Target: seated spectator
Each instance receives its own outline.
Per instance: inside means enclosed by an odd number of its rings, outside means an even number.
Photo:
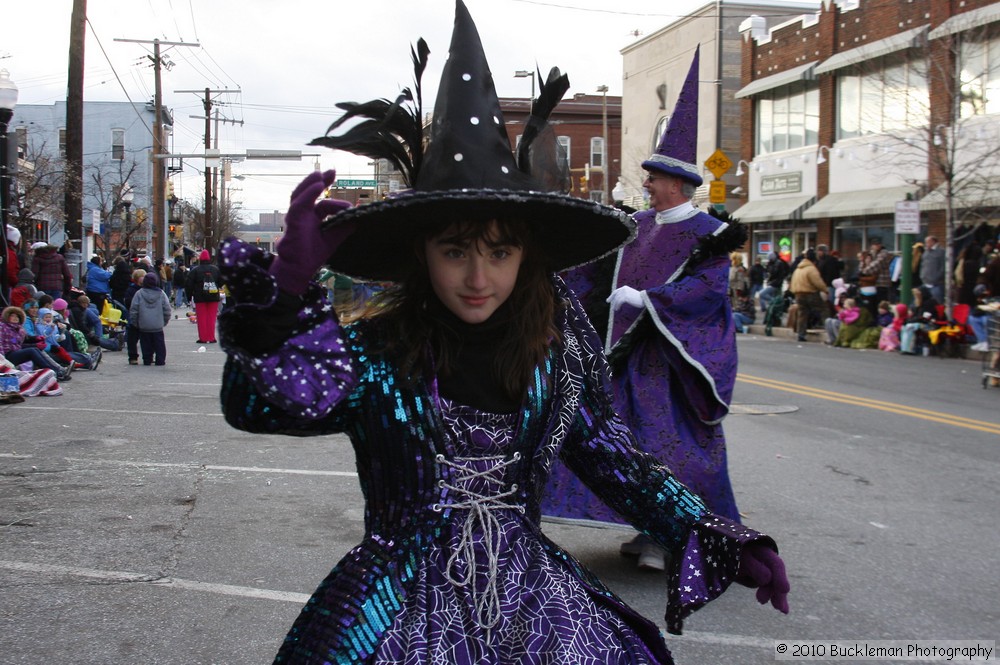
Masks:
[[[925,335],[932,327],[937,316],[937,303],[931,296],[930,287],[922,286],[912,290],[913,300],[907,321],[903,324],[900,334],[900,352],[907,355],[916,355],[917,343],[921,333]]]
[[[70,307],[70,312],[73,326],[83,332],[89,344],[98,346],[105,350],[114,351],[120,351],[123,347],[123,342],[121,337],[114,339],[105,336],[100,316],[96,308],[92,305],[89,297],[81,294]]]
[[[65,368],[41,350],[46,345],[45,341],[37,338],[31,338],[34,346],[25,346],[25,340],[29,339],[24,328],[24,324],[27,319],[26,313],[20,308],[11,306],[4,309],[0,318],[0,352],[5,358],[16,366],[30,362],[34,369],[47,369],[52,370],[60,381],[71,380],[72,365]]]
[[[52,307],[56,324],[65,335],[65,339],[63,345],[68,351],[90,354],[89,344],[84,334],[80,331],[73,327],[69,310],[69,305],[65,299],[59,298],[53,302]],[[99,345],[95,350],[100,350]],[[97,369],[95,365],[92,369]]]
[[[879,341],[879,349],[885,351],[897,351],[900,347],[900,333],[905,322],[908,317],[909,310],[905,304],[899,303],[892,308],[893,312],[893,318],[891,322],[882,328]]]
[[[894,319],[894,316],[891,304],[886,299],[878,303],[877,310],[876,325],[881,328],[891,325]]]
[[[23,308],[25,302],[36,298],[38,291],[34,283],[35,276],[29,269],[25,268],[18,271],[18,279],[17,286],[12,289],[10,295],[10,300],[12,305]]]
[[[747,291],[743,290],[737,290],[735,299],[732,303],[733,320],[738,333],[747,333],[747,327],[755,322],[756,311],[756,307],[753,299]]]
[[[858,306],[856,299],[850,297],[844,301],[844,306],[838,314],[838,318],[841,322],[833,346],[844,347],[851,347],[852,343],[868,328],[871,327],[872,318],[870,313],[867,309]]]
[[[64,366],[76,364],[74,368],[96,369],[102,355],[99,347],[93,355],[77,351],[69,351],[62,344],[66,337],[65,332],[61,331],[54,319],[54,311],[48,308],[40,308],[35,327],[38,335],[46,341],[47,345],[43,350]]]

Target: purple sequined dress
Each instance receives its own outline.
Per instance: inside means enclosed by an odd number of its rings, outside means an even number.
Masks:
[[[583,665],[659,663],[649,652],[639,637],[618,614],[590,599],[584,586],[552,558],[532,532],[523,528],[523,519],[517,507],[503,508],[508,498],[485,500],[503,486],[503,470],[518,414],[491,414],[442,400],[442,410],[458,455],[452,462],[461,472],[456,487],[470,505],[465,516],[452,524],[442,542],[431,547],[409,597],[375,656],[375,662],[410,664],[439,663],[576,663]],[[470,570],[470,556],[477,562]]]
[[[221,397],[227,422],[245,431],[313,436],[345,431],[354,448],[360,485],[365,498],[365,535],[320,584],[289,631],[274,662],[302,664],[391,663],[671,663],[670,655],[657,626],[631,609],[581,564],[541,533],[540,498],[550,470],[558,457],[615,510],[673,552],[665,592],[667,630],[680,633],[683,618],[724,591],[738,574],[741,546],[766,537],[708,512],[702,503],[653,458],[636,451],[632,437],[614,413],[603,383],[607,368],[598,340],[576,300],[558,279],[553,286],[567,306],[558,319],[562,340],[538,367],[521,408],[511,415],[491,415],[441,399],[436,381],[406,381],[395,362],[373,350],[383,347],[385,333],[375,319],[341,327],[317,285],[300,300],[279,294],[267,272],[270,256],[236,240],[221,247],[223,275],[236,303],[220,318],[221,341],[228,354]]]

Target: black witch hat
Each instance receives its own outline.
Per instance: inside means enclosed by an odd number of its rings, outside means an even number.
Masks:
[[[529,221],[546,254],[549,270],[559,271],[594,260],[610,252],[634,237],[634,222],[622,211],[590,201],[546,191],[530,173],[529,144],[569,86],[567,78],[554,69],[533,105],[531,119],[519,147],[520,160],[514,159],[493,81],[476,27],[462,0],[457,0],[455,22],[448,60],[444,67],[426,148],[423,142],[420,80],[430,51],[421,39],[412,53],[415,69],[415,91],[405,89],[393,103],[385,99],[362,103],[337,104],[347,113],[309,145],[323,145],[376,159],[387,158],[401,171],[410,189],[386,200],[363,204],[337,214],[335,223],[355,219],[357,228],[326,261],[332,270],[362,279],[391,281],[401,278],[400,270],[413,250],[413,238],[430,225],[446,220],[488,221],[499,218],[517,218]],[[363,120],[337,137],[330,133],[352,118]]]

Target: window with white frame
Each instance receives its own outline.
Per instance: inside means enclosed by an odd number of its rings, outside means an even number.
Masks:
[[[604,155],[605,153],[604,137],[592,137],[590,140],[590,164],[592,168],[603,169],[605,161]]]
[[[1000,112],[1000,26],[990,26],[985,29],[967,32],[961,36],[958,59],[958,84],[960,89],[959,112],[962,118]]]
[[[114,160],[124,160],[125,156],[125,131],[122,129],[111,129],[112,141],[112,154],[111,158]]]
[[[756,154],[764,154],[818,144],[819,124],[819,96],[818,83],[814,81],[801,81],[762,92],[756,99]]]
[[[604,192],[600,190],[590,190],[588,193],[590,200],[599,203],[604,204]]]
[[[562,167],[564,168],[566,173],[570,173],[571,153],[570,149],[571,145],[571,141],[569,136],[558,136],[557,141],[559,153],[558,158]]]
[[[66,151],[66,128],[59,128],[58,133],[58,147],[60,157],[65,157]]]
[[[908,58],[905,54],[896,54],[864,63],[863,71],[844,71],[837,76],[837,140],[871,134],[878,134],[926,126],[929,121],[929,98],[926,60],[922,57]]]

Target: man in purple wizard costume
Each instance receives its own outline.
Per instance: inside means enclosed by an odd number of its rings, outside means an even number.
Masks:
[[[599,333],[605,335],[605,348],[613,369],[614,407],[644,449],[669,466],[678,478],[703,498],[713,512],[740,521],[727,469],[725,441],[721,421],[728,413],[737,367],[735,332],[727,291],[728,253],[744,244],[747,235],[744,226],[700,211],[690,203],[696,187],[703,183],[696,165],[699,54],[697,50],[666,131],[655,154],[642,163],[651,208],[635,214],[638,237],[619,251],[611,280],[607,264],[589,264],[565,274],[566,282],[579,296]],[[550,517],[620,523],[621,519],[601,502],[562,465],[553,472],[542,511]],[[641,534],[621,547],[624,555],[638,555],[641,569],[664,570],[663,551]],[[600,306],[610,290],[609,308],[602,312]]]

